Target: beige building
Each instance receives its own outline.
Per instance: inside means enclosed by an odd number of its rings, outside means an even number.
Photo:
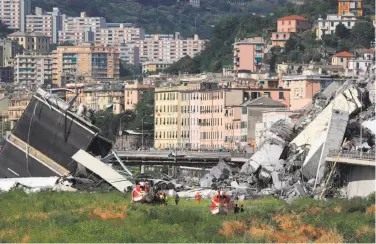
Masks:
[[[227,107],[239,105],[243,102],[243,90],[239,89],[220,89],[217,83],[204,82],[202,83],[184,83],[178,86],[163,87],[155,89],[155,148],[161,149],[170,148],[209,149],[217,149],[232,145],[225,144],[225,137],[229,134],[225,131],[226,125],[230,122],[225,117]]]
[[[163,73],[166,69],[170,67],[173,62],[159,61],[153,60],[155,61],[149,61],[142,63],[142,73],[145,74],[156,74]]]
[[[53,84],[60,86],[64,85],[66,83],[64,78],[68,74],[78,74],[95,79],[114,78],[119,78],[120,74],[119,68],[119,54],[117,49],[113,47],[106,47],[101,44],[95,44],[85,43],[77,46],[59,46],[53,54]]]
[[[48,55],[16,55],[14,63],[14,82],[17,84],[25,82],[29,83],[46,84],[50,84],[52,81],[52,56]]]
[[[9,38],[16,41],[23,47],[26,52],[42,54],[46,54],[49,52],[50,48],[50,37],[47,36],[41,33],[34,32],[28,33],[20,32],[16,32],[9,35],[8,34],[8,38]]]
[[[125,23],[107,23],[105,28],[99,28],[96,33],[95,42],[102,43],[108,45],[117,45],[122,43],[133,44],[137,44],[139,40],[143,40],[145,34],[144,29],[134,27],[134,25]]]
[[[136,81],[134,84],[125,84],[124,89],[124,110],[133,110],[135,105],[142,100],[143,95],[144,93],[149,91],[154,90],[154,85],[150,84],[141,84]]]
[[[18,120],[19,120],[22,115],[22,114],[27,107],[29,103],[32,96],[31,94],[22,94],[24,95],[16,96],[15,95],[12,99],[11,97],[8,110],[8,118],[11,123],[11,127],[12,129]]]

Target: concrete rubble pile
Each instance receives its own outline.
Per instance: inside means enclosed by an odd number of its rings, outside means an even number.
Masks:
[[[227,167],[222,162],[199,182],[202,187],[213,187],[213,181],[217,185],[225,185],[235,197],[249,198],[267,195],[273,195],[285,200],[292,200],[301,196],[308,196],[320,197],[325,189],[325,196],[336,192],[337,196],[346,197],[345,181],[341,175],[341,171],[349,165],[336,166],[331,174],[330,180],[326,182],[331,169],[326,161],[330,151],[345,149],[350,144],[349,150],[361,150],[365,152],[375,152],[375,100],[373,87],[368,84],[374,80],[374,75],[369,75],[360,77],[358,81],[347,81],[342,84],[338,83],[333,83],[314,98],[310,108],[295,125],[283,120],[277,121],[267,132],[266,140],[259,146],[257,151],[242,167],[239,173],[223,179],[224,171]],[[362,127],[362,140],[360,143],[360,127]],[[345,137],[348,143],[342,147]],[[370,180],[375,180],[373,175]],[[362,145],[357,147],[351,145]]]

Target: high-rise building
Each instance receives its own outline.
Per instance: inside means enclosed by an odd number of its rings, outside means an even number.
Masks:
[[[143,40],[145,35],[144,29],[134,27],[132,24],[122,23],[107,23],[105,28],[100,28],[96,33],[96,42],[105,44],[110,45],[117,45],[124,42],[127,44],[137,44],[139,40]]]
[[[148,61],[153,61],[158,60],[166,62],[172,62],[181,58],[187,56],[193,57],[201,52],[204,48],[206,40],[201,40],[196,33],[193,38],[182,39],[180,36],[180,33],[176,32],[175,36],[171,35],[159,35],[157,34],[152,36],[146,35],[144,40],[141,40],[139,45],[140,59],[141,63]]]
[[[50,84],[52,81],[52,56],[48,55],[16,55],[14,63],[14,80],[16,84],[22,83],[24,82],[28,83],[41,84]]]
[[[362,16],[363,14],[363,7],[362,0],[338,0],[338,15],[342,15],[341,16],[351,13],[355,15],[356,16]]]
[[[9,38],[16,41],[23,47],[25,51],[31,53],[46,54],[49,52],[50,46],[50,37],[47,36],[42,33],[35,32],[29,33],[20,32],[16,32],[9,35],[8,34],[8,38]]]
[[[57,84],[59,86],[64,86],[66,82],[64,78],[68,75],[81,75],[96,79],[115,78],[119,78],[120,75],[119,70],[119,53],[117,48],[113,47],[107,47],[102,44],[96,44],[85,43],[75,46],[60,46],[53,52],[53,84]]]
[[[31,0],[0,0],[0,17],[1,21],[11,29],[18,30],[22,32],[26,32],[26,16],[31,13]]]
[[[95,38],[97,31],[101,28],[105,28],[106,22],[103,17],[88,17],[85,12],[81,12],[80,17],[68,17],[63,20],[63,26],[61,31],[59,31],[59,43],[67,42],[71,42],[77,44],[85,42],[95,42]]]
[[[236,74],[239,72],[246,71],[257,72],[258,68],[257,64],[260,64],[263,58],[264,54],[263,49],[264,51],[264,42],[263,38],[259,37],[253,37],[255,38],[250,38],[240,41],[234,43],[234,70]]]
[[[61,14],[58,8],[53,8],[53,12],[45,12],[40,8],[37,7],[35,10],[35,14],[33,15],[27,15],[26,18],[26,28],[27,32],[37,32],[42,33],[47,36],[51,38],[52,43],[57,43],[58,41],[58,33],[62,28],[62,22],[65,15],[61,15]]]

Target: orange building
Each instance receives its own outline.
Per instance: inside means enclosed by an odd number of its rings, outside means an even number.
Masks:
[[[279,46],[284,47],[286,41],[290,38],[292,32],[293,33],[299,33],[310,28],[311,26],[307,19],[301,16],[293,15],[289,15],[291,16],[286,16],[279,19],[277,23],[277,32],[273,32],[271,40],[272,40],[272,46]]]
[[[347,14],[351,13],[358,17],[363,15],[363,9],[362,0],[338,0],[338,15],[342,16]]]
[[[277,27],[277,32],[281,32],[298,33],[308,29],[311,27],[308,21],[308,20],[301,16],[293,15],[289,15],[291,16],[286,16],[279,19],[278,18]]]

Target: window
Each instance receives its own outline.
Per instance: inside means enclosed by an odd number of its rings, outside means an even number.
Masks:
[[[357,61],[356,65],[356,69],[359,69],[360,67],[359,63]]]
[[[331,22],[331,27],[334,27],[334,22]]]
[[[352,26],[351,25],[351,22],[348,22],[348,27]]]
[[[279,99],[282,99],[280,100],[284,99],[284,93],[283,92],[279,92]]]
[[[247,114],[247,107],[243,107],[242,110],[242,114]]]
[[[340,58],[340,62],[342,63],[344,61],[343,58]]]
[[[270,99],[270,92],[264,92],[263,96],[264,94],[264,97],[269,97]]]

